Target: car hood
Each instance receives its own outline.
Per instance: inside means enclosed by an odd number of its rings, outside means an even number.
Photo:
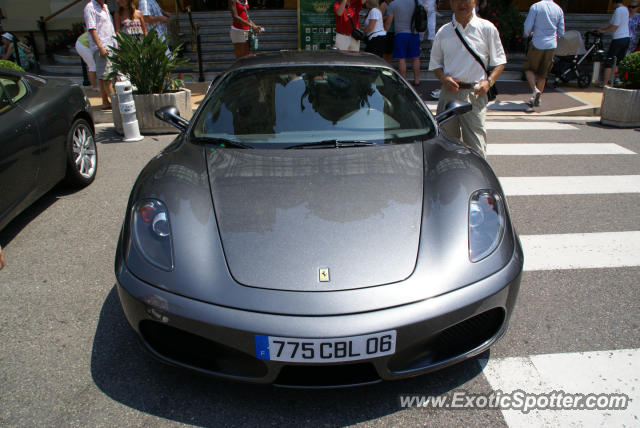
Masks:
[[[173,242],[174,269],[168,273],[149,264],[133,242],[129,213],[124,219],[116,257],[116,277],[127,266],[136,277],[157,288],[212,304],[262,313],[319,316],[364,312],[393,307],[442,295],[488,277],[504,268],[517,254],[521,270],[522,256],[515,249],[515,237],[505,205],[506,226],[502,244],[482,262],[472,263],[468,255],[468,204],[472,193],[479,189],[493,189],[502,193],[494,173],[483,159],[456,143],[441,136],[412,145],[357,148],[271,151],[220,149],[189,143],[181,136],[148,163],[134,184],[129,201],[128,214],[137,201],[151,198],[163,201],[169,212]],[[319,268],[329,268],[330,283],[319,282]],[[358,280],[348,279],[341,266],[361,275]],[[407,280],[376,286],[366,286],[405,277],[410,274]],[[146,292],[140,299],[155,300],[156,294]],[[342,287],[368,287],[336,291],[337,283]],[[347,252],[347,246],[356,244],[358,252]],[[315,263],[305,271],[301,260]],[[341,233],[332,233],[329,227],[340,227]],[[376,258],[377,265],[361,254]],[[314,291],[303,291],[299,283]],[[383,266],[394,274],[383,273]],[[298,273],[287,275],[288,268]]]
[[[206,156],[214,208],[223,249],[229,271],[237,282],[246,286],[287,291],[325,291],[355,289],[397,282],[408,278],[415,269],[419,243],[423,201],[423,156],[421,144],[401,144],[354,148],[294,150],[222,149],[207,147]]]

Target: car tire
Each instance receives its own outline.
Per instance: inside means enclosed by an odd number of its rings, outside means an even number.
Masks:
[[[94,133],[90,124],[84,119],[76,119],[73,123],[66,140],[66,156],[67,160],[66,183],[74,187],[84,187],[90,184],[95,178],[98,161],[98,156]]]

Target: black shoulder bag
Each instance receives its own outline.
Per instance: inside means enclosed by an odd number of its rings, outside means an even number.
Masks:
[[[347,10],[345,10],[345,12],[350,19],[351,20],[353,31],[352,29],[351,37],[358,41],[361,41],[366,39],[367,38],[365,32],[358,28],[357,29],[352,16],[349,15]],[[355,14],[355,9],[354,11],[354,16]]]
[[[480,64],[487,75],[488,78],[489,74],[489,71],[480,58],[467,43],[466,41],[456,26],[452,22],[452,25],[458,37],[461,41],[465,47],[479,64]],[[494,82],[490,87],[487,93],[488,98],[489,102],[495,100],[498,94],[497,88]]]

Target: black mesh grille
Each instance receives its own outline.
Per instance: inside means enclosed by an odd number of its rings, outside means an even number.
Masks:
[[[304,387],[318,387],[341,386],[364,384],[381,381],[375,369],[371,363],[357,363],[355,364],[348,364],[321,366],[310,366],[306,365],[292,366],[284,366],[274,384],[283,386]]]
[[[151,348],[163,357],[178,363],[202,369],[211,372],[239,376],[257,378],[265,376],[267,372],[265,364],[257,358],[237,350],[185,331],[163,324],[146,320],[140,323],[140,330],[144,339]]]
[[[479,347],[498,333],[504,321],[505,313],[502,308],[495,308],[454,325],[444,330],[420,343],[398,353],[390,360],[389,369],[393,372],[398,372],[423,368],[431,366],[466,353]]]

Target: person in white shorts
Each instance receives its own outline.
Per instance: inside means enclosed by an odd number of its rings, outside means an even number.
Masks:
[[[240,58],[249,55],[250,51],[249,38],[249,32],[250,30],[257,34],[264,31],[264,27],[256,25],[249,17],[248,11],[249,9],[249,5],[248,0],[228,0],[228,8],[232,16],[232,24],[230,30],[230,36],[234,49],[235,58]]]
[[[96,74],[96,65],[93,57],[93,53],[90,48],[89,41],[88,32],[84,32],[76,41],[75,48],[77,52],[85,63],[87,67],[88,74],[89,80],[93,89],[98,89]]]

